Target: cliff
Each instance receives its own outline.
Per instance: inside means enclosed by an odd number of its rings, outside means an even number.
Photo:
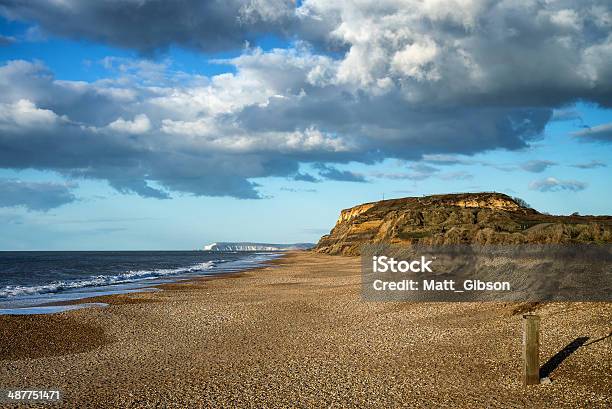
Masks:
[[[612,216],[555,216],[543,214],[523,206],[507,195],[498,193],[467,193],[461,194],[438,195],[387,200],[359,205],[342,211],[336,224],[329,234],[322,237],[314,249],[318,252],[331,254],[358,255],[361,244],[381,242],[397,244],[410,244],[415,243],[435,245],[469,243],[492,244],[599,242],[612,242]]]

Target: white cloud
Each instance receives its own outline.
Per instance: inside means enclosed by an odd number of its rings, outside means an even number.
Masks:
[[[590,140],[604,142],[612,142],[612,123],[607,123],[587,128],[573,133],[572,135],[578,138],[585,140]]]
[[[140,114],[136,115],[132,121],[126,120],[121,117],[114,121],[110,123],[107,127],[111,130],[124,133],[133,134],[142,134],[148,132],[151,128],[151,123],[146,114]]]
[[[316,150],[335,152],[349,151],[351,148],[340,138],[335,138],[322,132],[314,127],[310,127],[303,131],[296,131],[280,137],[283,139],[283,144],[287,149],[297,151],[318,151]]]
[[[62,119],[51,110],[38,108],[33,102],[27,99],[21,99],[13,103],[0,104],[0,127],[5,128],[38,128],[52,126]]]
[[[328,2],[324,0],[305,0],[297,14],[304,24],[321,27],[319,41],[343,45],[348,49],[340,63],[337,81],[379,93],[379,80],[390,79],[396,81],[405,98],[412,102],[430,103],[434,99],[460,101],[472,98],[474,94],[487,95],[507,93],[506,98],[528,94],[530,99],[550,101],[550,91],[563,85],[609,101],[611,66],[607,63],[612,55],[612,42],[609,3],[595,0],[569,4],[565,2],[514,1],[494,2],[483,0],[436,0],[432,1],[396,0]]]
[[[169,193],[150,187],[206,195],[228,195],[252,198],[260,196],[250,178],[296,175],[302,163],[323,163],[326,177],[341,180],[360,179],[331,165],[357,161],[371,164],[389,157],[410,161],[424,158],[435,164],[485,163],[472,161],[468,155],[491,150],[524,148],[542,133],[554,110],[580,100],[612,107],[612,43],[609,2],[590,0],[585,2],[456,0],[348,0],[340,2],[304,0],[296,13],[290,2],[278,0],[228,1],[213,10],[210,2],[193,2],[193,11],[145,1],[139,9],[142,26],[127,26],[124,17],[135,5],[108,1],[95,7],[86,2],[65,0],[76,13],[68,14],[56,4],[34,0],[36,7],[12,6],[13,15],[30,18],[69,37],[102,39],[108,43],[147,52],[178,43],[198,50],[241,46],[252,32],[286,34],[294,41],[287,49],[246,48],[238,57],[213,62],[233,66],[233,72],[209,77],[177,71],[170,60],[155,62],[144,59],[106,58],[107,78],[92,82],[58,80],[41,64],[15,60],[0,66],[0,127],[0,144],[10,144],[20,157],[0,151],[0,167],[52,169],[69,175],[105,179],[119,190],[136,192],[145,196],[167,197]],[[575,134],[585,140],[609,141],[609,129],[604,124]],[[410,168],[405,174],[413,178],[431,177],[432,169]],[[524,165],[531,170],[544,169],[551,164],[540,162]],[[218,25],[192,24],[209,22],[209,18],[218,18]],[[58,15],[66,19],[66,25],[56,25]],[[127,137],[146,133],[147,138]],[[57,142],[49,147],[50,136]]]
[[[408,77],[414,78],[417,80],[430,80],[434,81],[440,79],[440,75],[433,64],[435,58],[438,54],[438,48],[434,42],[426,43],[415,43],[408,45],[402,50],[397,52],[393,57],[391,63],[394,70]]]
[[[165,133],[183,137],[187,136],[193,138],[192,143],[197,145],[201,149],[213,149],[214,151],[234,153],[263,152],[293,152],[297,153],[314,152],[349,152],[352,148],[347,142],[341,138],[329,135],[313,127],[301,131],[283,132],[246,132],[234,123],[221,128],[212,118],[189,122],[185,121],[174,121],[166,119],[162,123],[161,131]]]
[[[575,10],[567,9],[563,9],[550,13],[550,21],[557,25],[561,27],[576,31],[582,27],[582,20],[578,14]]]
[[[588,186],[586,183],[575,180],[560,180],[553,177],[549,177],[544,179],[534,181],[530,183],[529,188],[532,190],[537,190],[543,192],[553,192],[565,190],[574,192],[584,190]]]

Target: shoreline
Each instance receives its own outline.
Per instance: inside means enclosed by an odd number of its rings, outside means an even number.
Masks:
[[[260,262],[257,266],[245,268],[237,271],[233,270],[216,272],[212,274],[195,275],[187,277],[178,275],[174,277],[170,276],[153,279],[151,285],[146,285],[148,280],[137,280],[119,284],[127,288],[117,290],[115,284],[104,286],[92,287],[100,290],[94,291],[87,291],[88,287],[83,287],[84,293],[90,293],[92,294],[79,298],[68,299],[44,302],[24,307],[18,307],[0,308],[0,311],[19,311],[16,313],[9,313],[3,312],[0,316],[33,315],[55,314],[82,308],[91,308],[102,307],[112,304],[124,302],[128,303],[137,301],[124,296],[129,294],[153,292],[163,290],[165,285],[170,285],[181,283],[189,283],[199,280],[213,278],[219,278],[241,273],[269,265],[276,260],[284,257],[283,251],[279,255],[264,261]],[[156,283],[154,282],[160,279],[168,280],[168,282]],[[59,292],[51,295],[60,295],[63,293]],[[68,307],[64,309],[61,307]]]
[[[526,388],[520,383],[521,315],[515,315],[516,304],[485,303],[366,303],[360,298],[360,266],[358,258],[322,255],[312,252],[289,252],[265,266],[217,277],[205,277],[178,283],[161,284],[164,291],[110,295],[108,308],[89,308],[48,315],[0,316],[0,387],[44,387],[61,389],[66,405],[84,407],[167,406],[171,407],[240,406],[305,406],[394,407],[405,404],[414,407],[462,407],[534,406],[539,407],[609,407],[612,402],[609,386],[612,379],[610,359],[612,303],[553,303],[538,307],[542,320],[541,365],[547,362],[578,337],[588,337],[588,341],[564,359],[549,374],[553,384]]]
[[[84,341],[81,345],[70,338],[58,337],[47,338],[49,333],[54,333],[56,327],[68,326],[59,330],[75,331],[78,325],[74,325],[71,319],[64,315],[77,311],[84,311],[94,308],[105,308],[112,306],[159,303],[164,301],[146,295],[156,294],[157,291],[134,291],[118,294],[93,296],[74,300],[53,302],[40,305],[40,307],[63,306],[72,306],[84,304],[106,304],[102,307],[98,306],[87,306],[77,309],[70,309],[44,314],[8,314],[0,315],[0,362],[6,359],[37,358],[58,353],[76,353],[105,345],[113,341],[104,337],[100,327],[86,327],[84,333],[98,334],[97,340],[87,338],[79,338]],[[245,274],[253,272],[279,264],[289,254],[284,254],[278,257],[267,261],[262,265],[237,272],[220,273],[215,275],[196,277],[177,282],[156,284],[146,288],[159,289],[163,291],[184,291],[197,290],[209,281],[238,278]],[[46,343],[54,344],[54,352],[49,352]],[[16,335],[18,339],[10,339]],[[33,334],[42,335],[38,337]]]

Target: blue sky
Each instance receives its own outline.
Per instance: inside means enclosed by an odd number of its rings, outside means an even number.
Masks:
[[[505,48],[495,55],[497,30],[478,20],[482,16],[511,25],[506,16],[517,10],[479,7],[451,16],[429,8],[409,12],[396,1],[366,13],[348,2],[341,11],[315,1],[301,2],[298,8],[280,0],[256,2],[229,2],[222,16],[240,15],[239,36],[207,28],[205,15],[199,25],[176,23],[178,29],[147,31],[147,25],[131,27],[103,7],[69,2],[74,6],[69,14],[53,2],[29,8],[10,1],[0,4],[0,138],[0,250],[194,249],[212,241],[313,242],[332,228],[341,208],[385,198],[468,191],[498,191],[523,198],[538,210],[556,214],[611,214],[610,158],[612,137],[612,58],[609,22],[596,20],[610,9],[606,2],[575,2],[562,9],[527,10],[519,27],[531,27],[532,44],[512,38],[499,39]],[[133,11],[154,26],[164,19],[143,8]],[[401,24],[389,27],[389,14],[394,14]],[[400,29],[410,21],[415,28],[409,34]],[[450,24],[465,32],[454,39]],[[463,70],[456,67],[458,55],[466,62]],[[96,31],[96,25],[112,27],[113,31]],[[550,44],[562,44],[562,54]]]

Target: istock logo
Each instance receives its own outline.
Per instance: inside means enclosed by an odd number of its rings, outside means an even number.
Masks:
[[[399,272],[403,273],[410,272],[433,272],[429,266],[433,261],[433,259],[426,260],[425,256],[421,256],[420,260],[414,260],[410,261],[404,260],[396,260],[392,257],[382,256],[372,256],[373,264],[373,272],[378,272],[382,273],[389,272],[397,273]]]

